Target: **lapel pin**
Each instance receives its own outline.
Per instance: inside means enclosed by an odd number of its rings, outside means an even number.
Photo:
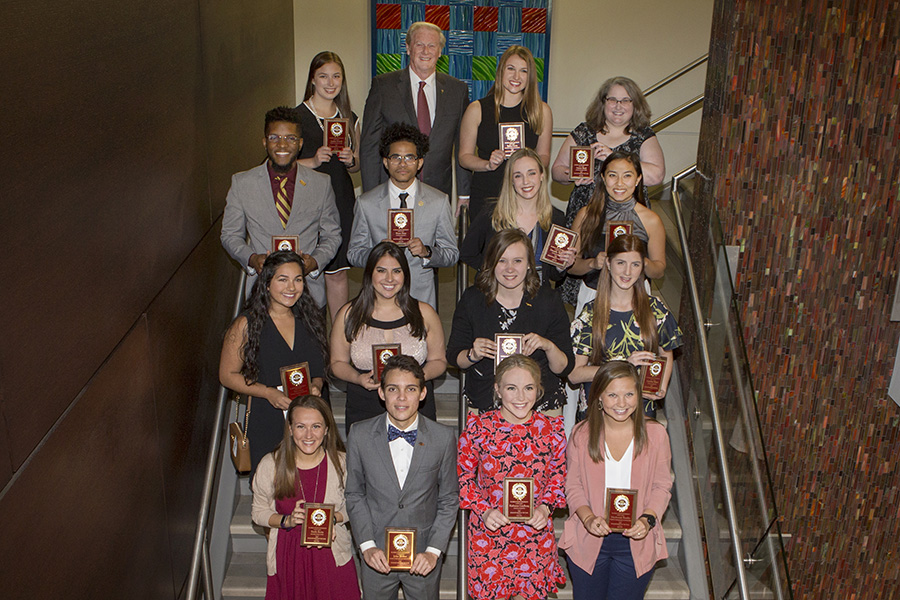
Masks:
[[[424,206],[424,202],[421,200],[419,200],[418,205],[419,207]]]
[[[305,181],[301,179],[299,179],[299,181],[301,184],[301,185],[305,186],[307,185]]]

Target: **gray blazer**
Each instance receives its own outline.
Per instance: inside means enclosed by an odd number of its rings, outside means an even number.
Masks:
[[[446,195],[418,181],[418,189],[413,208],[414,213],[413,220],[414,235],[432,249],[432,256],[427,262],[405,250],[411,273],[411,296],[436,308],[436,298],[434,280],[430,269],[456,265],[459,255],[449,202]],[[387,217],[390,206],[389,183],[384,183],[362,195],[357,200],[348,252],[348,259],[352,266],[364,267],[371,249],[377,244],[387,238]]]
[[[228,193],[222,223],[221,241],[228,254],[247,270],[251,254],[264,254],[271,249],[271,235],[299,235],[299,249],[313,257],[322,270],[335,255],[341,243],[339,218],[332,187],[328,176],[298,165],[292,209],[286,228],[283,228],[274,203],[274,196],[265,163],[250,170],[233,175],[231,188]],[[325,305],[324,279],[320,274],[317,278],[307,277],[306,283],[314,300],[320,307]],[[255,273],[247,282],[248,290],[255,279]]]
[[[383,551],[385,542],[384,527],[413,527],[417,528],[416,553],[422,553],[430,546],[445,552],[458,511],[457,438],[452,429],[429,419],[419,414],[417,439],[406,481],[401,490],[395,471],[387,438],[387,415],[381,415],[353,424],[348,437],[346,504],[353,536],[358,545],[371,539]]]
[[[388,175],[382,164],[379,148],[381,135],[388,125],[401,121],[417,127],[417,117],[412,96],[409,67],[377,76],[373,79],[365,105],[360,146],[360,165],[364,192],[388,180]],[[436,106],[429,142],[430,149],[425,158],[422,176],[424,182],[449,196],[452,190],[452,179],[451,166],[454,156],[454,148],[458,148],[460,124],[463,114],[469,103],[469,92],[467,84],[444,73],[436,73]],[[465,197],[469,194],[471,172],[456,164],[457,193]]]

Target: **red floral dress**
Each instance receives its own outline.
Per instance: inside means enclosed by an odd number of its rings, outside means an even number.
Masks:
[[[472,511],[469,521],[468,593],[473,598],[503,598],[520,595],[527,600],[539,600],[557,591],[557,585],[566,582],[561,568],[551,519],[542,531],[521,523],[512,523],[493,532],[487,529],[479,516],[489,508],[503,509],[502,485],[504,477],[534,477],[536,506],[544,503],[551,510],[565,505],[564,485],[566,473],[565,452],[566,444],[562,417],[548,417],[536,411],[528,423],[517,425],[507,422],[497,409],[487,413],[470,417],[465,431],[459,439],[458,471],[460,484],[460,507]]]

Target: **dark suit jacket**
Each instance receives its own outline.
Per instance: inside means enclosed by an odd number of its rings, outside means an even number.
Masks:
[[[368,191],[387,181],[388,175],[383,166],[379,150],[381,136],[386,127],[396,122],[405,122],[417,127],[417,118],[412,97],[409,69],[405,68],[380,75],[373,79],[365,106],[361,138],[360,155],[363,190]],[[423,181],[448,195],[452,193],[452,179],[451,166],[454,155],[454,149],[458,147],[460,123],[463,114],[469,103],[469,88],[464,82],[443,73],[436,73],[436,108],[429,140],[430,149],[425,158],[423,170]],[[471,172],[457,165],[457,194],[468,196]]]
[[[248,171],[235,174],[227,198],[222,222],[221,241],[228,254],[247,270],[251,254],[264,254],[271,249],[271,235],[298,235],[299,249],[315,258],[320,270],[319,278],[306,277],[305,281],[313,298],[320,307],[325,305],[324,279],[321,275],[322,271],[335,255],[341,243],[341,232],[334,194],[329,177],[300,165],[298,167],[291,213],[286,228],[282,226],[276,207],[267,168],[265,163]],[[255,279],[254,271],[247,284],[249,289]]]
[[[432,248],[432,255],[426,266],[423,259],[412,255],[407,248],[405,252],[411,273],[410,295],[417,300],[428,303],[437,310],[434,281],[430,269],[456,265],[459,256],[450,207],[446,195],[418,181],[418,190],[413,209],[413,234],[421,240],[423,244]],[[390,206],[389,183],[384,183],[359,197],[356,204],[352,231],[348,251],[348,260],[352,266],[364,267],[372,248],[387,237],[387,217]]]
[[[456,437],[454,431],[419,414],[418,436],[404,487],[400,488],[394,467],[387,438],[386,415],[381,415],[353,424],[348,439],[346,501],[352,531],[357,545],[372,539],[380,549],[384,550],[385,538],[384,527],[413,527],[417,528],[416,553],[422,553],[430,546],[445,552],[457,514],[458,504],[458,483],[456,463]]]

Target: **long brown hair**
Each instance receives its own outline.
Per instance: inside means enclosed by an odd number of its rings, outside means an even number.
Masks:
[[[581,247],[584,252],[591,252],[599,243],[604,233],[604,228],[606,217],[605,209],[608,201],[608,193],[605,183],[605,175],[612,162],[619,160],[626,160],[632,165],[639,180],[634,191],[634,197],[637,203],[645,205],[644,191],[641,162],[637,154],[620,150],[611,153],[602,164],[600,174],[600,181],[595,183],[592,197],[585,209],[585,217],[581,225],[579,233],[581,237]]]
[[[598,365],[608,361],[609,357],[606,347],[606,332],[609,324],[610,302],[610,294],[613,284],[609,264],[615,256],[628,252],[638,252],[643,262],[647,257],[646,246],[643,241],[631,234],[617,236],[607,247],[607,264],[597,284],[597,292],[593,307],[591,364]],[[649,299],[644,284],[645,278],[643,268],[632,287],[632,308],[635,320],[639,328],[645,350],[656,353],[658,349],[658,334]]]
[[[310,99],[313,95],[315,91],[314,80],[316,71],[326,64],[331,63],[337,64],[341,72],[341,89],[334,101],[342,118],[346,118],[351,120],[351,125],[349,128],[353,147],[357,147],[358,141],[356,138],[356,128],[352,122],[352,113],[346,75],[346,70],[339,55],[331,51],[322,51],[313,57],[309,69],[307,83],[304,96],[304,102]]]
[[[636,407],[631,417],[633,421],[634,451],[634,456],[640,454],[647,440],[646,427],[640,393],[639,377],[636,368],[626,361],[615,360],[602,365],[593,378],[590,389],[586,420],[577,427],[588,427],[588,454],[595,463],[604,461],[605,450],[601,444],[601,439],[604,435],[604,413],[602,409],[602,395],[613,380],[626,377],[633,380],[637,394]]]
[[[641,90],[634,81],[626,77],[618,76],[606,80],[601,86],[596,96],[587,109],[585,121],[592,130],[607,134],[606,117],[604,108],[607,97],[612,86],[619,85],[625,89],[633,104],[633,115],[624,132],[630,135],[637,131],[649,126],[651,114],[650,108]]]
[[[327,403],[320,397],[311,395],[296,397],[289,406],[285,423],[283,438],[274,452],[275,465],[275,499],[282,499],[292,497],[296,494],[297,456],[300,451],[292,439],[292,430],[295,408],[307,408],[317,410],[322,416],[327,430],[322,445],[328,458],[333,465],[337,473],[340,487],[343,488],[344,470],[341,460],[346,451],[340,436],[331,410]]]
[[[541,181],[536,200],[536,205],[540,227],[545,230],[549,229],[552,223],[553,208],[550,200],[546,169],[537,153],[533,149],[523,148],[514,152],[507,161],[504,173],[502,186],[492,216],[492,228],[496,231],[508,228],[517,228],[518,203],[516,199],[516,192],[513,182],[513,171],[515,163],[522,158],[532,158],[538,165],[538,170],[543,177]]]
[[[476,277],[475,286],[485,295],[487,304],[491,304],[496,299],[498,283],[494,271],[496,267],[506,250],[515,243],[521,243],[525,245],[528,265],[523,288],[523,298],[534,298],[541,286],[540,279],[537,274],[533,247],[527,235],[519,229],[505,229],[496,233],[490,240],[485,251],[485,257],[481,267]]]
[[[493,94],[495,114],[495,123],[500,121],[500,109],[503,96],[502,76],[508,61],[514,54],[526,62],[528,70],[528,79],[523,93],[523,97],[520,109],[523,116],[528,122],[532,130],[540,136],[543,126],[543,105],[538,88],[538,76],[534,57],[529,49],[520,45],[511,45],[503,54],[498,61],[494,83],[489,94]]]

